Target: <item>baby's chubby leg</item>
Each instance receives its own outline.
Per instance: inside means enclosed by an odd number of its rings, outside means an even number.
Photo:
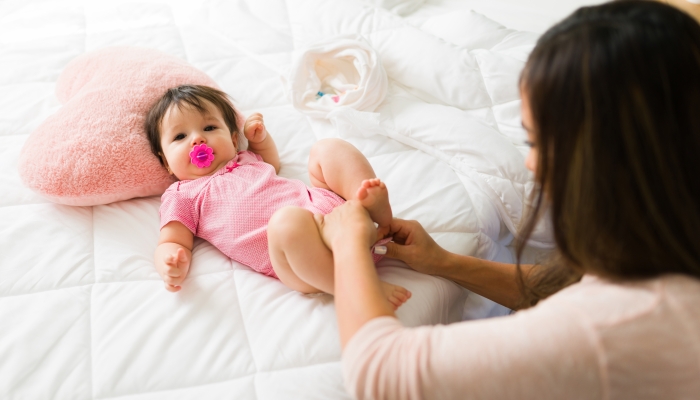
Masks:
[[[371,166],[365,156],[351,144],[341,139],[324,139],[315,143],[311,149],[308,168],[311,182],[313,186],[331,190],[347,200],[352,199],[358,200],[368,211],[372,220],[378,224],[381,231],[388,228],[391,223],[393,216],[385,184],[378,180]]]
[[[332,253],[324,244],[316,221],[310,211],[297,207],[290,207],[279,209],[271,218],[267,229],[269,251],[273,267],[277,275],[284,284],[293,289],[305,293],[315,293],[322,292],[334,294],[334,270]],[[409,299],[411,295],[405,288],[384,282],[380,283],[387,299],[395,309]]]
[[[314,293],[323,292],[332,294],[334,290],[334,275],[332,254],[323,242],[312,214],[310,211],[297,207],[287,206],[275,212],[268,223],[267,231],[269,252],[272,264],[276,274],[283,283],[293,289],[305,293]]]
[[[378,179],[367,179],[363,180],[356,193],[356,197],[365,209],[367,209],[373,221],[377,223],[379,228],[378,237],[383,238],[388,234],[392,220],[392,214],[388,196],[388,191],[384,182]]]

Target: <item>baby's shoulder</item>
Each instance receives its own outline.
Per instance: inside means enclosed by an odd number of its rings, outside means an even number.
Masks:
[[[179,181],[175,182],[168,187],[161,198],[161,202],[166,200],[177,201],[191,201],[197,198],[202,191],[204,182],[197,179],[198,180]]]
[[[246,151],[242,151],[238,152],[237,156],[238,156],[236,161],[240,164],[246,164],[258,162],[264,162],[261,156],[251,151],[245,150]]]

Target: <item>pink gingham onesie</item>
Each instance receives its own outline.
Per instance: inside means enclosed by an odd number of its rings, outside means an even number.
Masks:
[[[274,212],[285,206],[297,206],[318,214],[327,214],[346,201],[333,192],[322,188],[309,188],[301,181],[277,176],[273,166],[264,162],[260,156],[249,151],[242,151],[223,168],[211,175],[193,180],[186,180],[173,183],[162,196],[160,210],[161,228],[171,221],[179,221],[196,236],[208,241],[230,258],[266,275],[277,278],[269,258],[266,229],[268,222]],[[381,257],[374,257],[376,262]]]

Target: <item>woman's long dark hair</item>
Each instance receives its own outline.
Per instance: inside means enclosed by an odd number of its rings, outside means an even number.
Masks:
[[[522,92],[529,100],[539,156],[536,174],[539,191],[533,197],[534,210],[526,221],[516,243],[519,261],[525,245],[545,207],[550,207],[558,254],[557,261],[542,266],[526,277],[519,271],[521,285],[530,305],[579,278],[584,272],[619,280],[650,278],[669,273],[681,273],[700,278],[700,27],[694,19],[673,7],[654,1],[617,1],[598,6],[582,8],[546,32],[540,39],[531,54],[521,77]]]

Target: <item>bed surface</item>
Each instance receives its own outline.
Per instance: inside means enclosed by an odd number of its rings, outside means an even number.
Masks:
[[[380,6],[396,2],[301,0],[97,2],[61,1],[4,1],[0,5],[0,227],[0,399],[147,399],[158,398],[347,399],[340,372],[340,350],[332,296],[302,295],[223,256],[207,242],[196,239],[192,267],[181,292],[167,293],[152,264],[158,237],[158,196],[89,207],[55,205],[22,185],[16,166],[24,141],[42,121],[61,107],[54,94],[55,82],[66,64],[81,53],[109,46],[125,45],[154,48],[184,59],[213,78],[244,113],[261,112],[279,148],[282,164],[280,175],[309,182],[305,168],[310,147],[318,138],[343,137],[361,150],[387,185],[396,217],[419,220],[439,243],[450,251],[512,263],[511,239],[522,215],[524,197],[532,190],[531,176],[523,167],[524,135],[519,119],[518,74],[540,32],[584,2],[537,1],[526,7],[515,1],[404,1],[409,8],[389,10]],[[309,118],[295,109],[286,94],[282,78],[305,46],[342,34],[361,34],[379,54],[390,81],[387,96],[375,112],[330,120]],[[509,311],[440,278],[418,274],[390,259],[379,264],[381,279],[408,287],[414,297],[396,313],[405,325],[416,326],[503,315]],[[532,255],[551,247],[548,228],[542,225],[534,236]]]

